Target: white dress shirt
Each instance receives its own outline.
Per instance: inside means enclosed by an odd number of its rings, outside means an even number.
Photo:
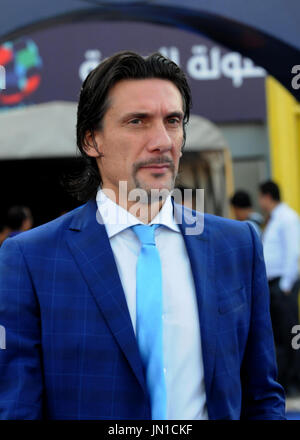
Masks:
[[[193,277],[189,259],[181,232],[173,217],[172,197],[168,196],[160,211],[149,224],[155,224],[159,223],[163,225],[155,230],[155,240],[161,259],[163,283],[163,343],[164,365],[167,393],[167,420],[187,420],[208,419],[205,388],[200,332],[199,317]],[[106,228],[125,295],[133,327],[136,333],[136,266],[141,244],[138,238],[130,226],[142,223],[139,219],[110,199],[100,188],[97,194],[97,205]]]
[[[271,213],[270,219],[262,235],[265,262],[268,280],[280,276],[280,288],[285,291],[290,291],[298,277],[299,269],[300,241],[300,227],[299,218],[296,212],[291,209],[288,205],[282,202],[275,207]]]

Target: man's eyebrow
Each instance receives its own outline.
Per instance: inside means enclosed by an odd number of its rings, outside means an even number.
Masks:
[[[177,117],[180,119],[183,119],[184,115],[183,112],[179,111],[173,111],[175,112],[168,113],[166,116],[166,118]]]
[[[149,112],[129,112],[131,113],[127,113],[120,118],[123,120],[134,119],[136,118],[140,119],[144,119],[151,116],[152,114]],[[165,118],[178,117],[179,119],[183,119],[184,114],[180,111],[172,111],[174,112],[167,113],[165,117]]]
[[[123,115],[121,119],[123,120],[139,118],[142,119],[150,116],[150,113],[144,112],[131,112],[124,115]]]

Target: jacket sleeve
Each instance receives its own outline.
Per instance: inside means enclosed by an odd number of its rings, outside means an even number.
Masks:
[[[277,368],[275,351],[272,327],[270,315],[270,298],[261,241],[254,230],[252,225],[248,224],[251,234],[253,244],[252,277],[252,288],[251,319],[248,339],[241,370],[242,392],[242,402],[241,419],[285,419],[285,399],[283,387],[277,382]]]
[[[40,337],[41,331],[39,305],[34,290],[31,278],[21,249],[18,240],[14,238],[6,240],[0,250],[0,324],[5,330],[6,343],[4,348],[0,349],[0,419],[42,419],[42,404],[43,386],[41,362],[41,342]]]

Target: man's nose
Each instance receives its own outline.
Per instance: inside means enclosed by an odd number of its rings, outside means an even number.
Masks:
[[[158,150],[163,151],[169,150],[172,148],[173,144],[172,140],[164,123],[162,122],[155,124],[152,129],[148,140],[147,147],[150,151]]]

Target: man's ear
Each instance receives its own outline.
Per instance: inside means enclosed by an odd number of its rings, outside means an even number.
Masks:
[[[86,154],[91,157],[102,157],[103,155],[103,153],[99,151],[99,147],[97,142],[93,131],[87,131],[84,139],[84,143],[83,148]]]

